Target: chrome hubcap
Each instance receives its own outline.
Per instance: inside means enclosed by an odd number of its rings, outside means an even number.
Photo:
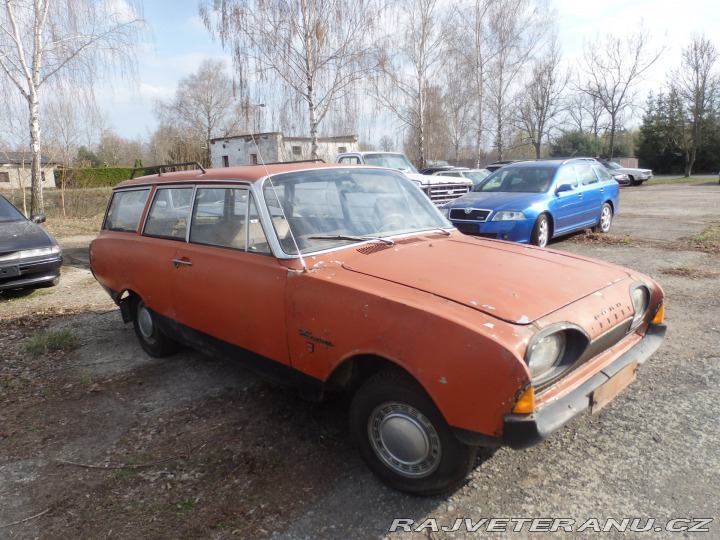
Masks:
[[[547,243],[548,239],[549,229],[548,223],[545,219],[539,223],[538,240],[538,245],[543,248]]]
[[[138,326],[140,332],[145,339],[150,340],[152,339],[154,332],[154,323],[151,315],[149,311],[143,303],[138,308],[137,314]]]
[[[611,213],[609,207],[604,207],[602,211],[601,220],[601,231],[605,232],[609,230],[611,219]]]
[[[441,447],[439,437],[430,420],[415,408],[402,403],[386,403],[375,408],[368,421],[368,434],[375,453],[385,464],[399,474],[407,477],[418,478],[430,475],[440,465]]]

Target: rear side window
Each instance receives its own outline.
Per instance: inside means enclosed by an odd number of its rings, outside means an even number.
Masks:
[[[581,184],[587,185],[598,182],[598,178],[593,171],[591,165],[586,163],[573,165],[575,169],[578,179],[583,183]]]
[[[107,230],[127,232],[137,232],[141,218],[150,190],[150,188],[145,189],[115,192],[112,198],[103,228]]]
[[[592,167],[598,177],[601,181],[609,181],[613,179],[612,176],[604,166],[597,164],[593,164]]]
[[[161,188],[157,189],[148,215],[143,233],[144,235],[174,239],[185,240],[190,214],[193,190],[192,186],[185,188]]]

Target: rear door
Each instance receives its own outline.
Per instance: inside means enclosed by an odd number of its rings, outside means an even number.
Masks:
[[[582,195],[582,216],[577,226],[586,227],[594,225],[598,222],[603,201],[604,186],[599,180],[592,167],[591,163],[573,164],[580,184],[577,189]]]

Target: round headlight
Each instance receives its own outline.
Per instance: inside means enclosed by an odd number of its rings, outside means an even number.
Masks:
[[[562,358],[564,352],[566,341],[564,333],[558,332],[544,337],[538,341],[533,345],[528,358],[528,366],[533,379],[537,379],[557,364]]]
[[[640,324],[647,311],[649,304],[650,293],[646,286],[640,285],[631,290],[631,300],[633,305],[634,313],[632,324],[633,329]]]

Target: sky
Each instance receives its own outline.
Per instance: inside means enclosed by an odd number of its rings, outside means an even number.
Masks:
[[[114,81],[101,99],[101,105],[108,115],[108,124],[121,137],[146,140],[157,125],[153,109],[156,100],[172,98],[179,80],[195,72],[204,58],[220,58],[225,60],[229,75],[231,71],[231,58],[211,36],[198,15],[198,2],[194,0],[146,0],[144,4],[144,16],[151,30],[153,42],[147,44],[139,61],[139,73],[136,82]],[[563,56],[571,65],[581,59],[583,42],[597,37],[604,38],[609,32],[618,36],[637,31],[642,24],[652,37],[652,50],[665,48],[662,58],[648,73],[647,89],[659,89],[670,70],[679,67],[681,50],[689,44],[693,33],[704,34],[720,49],[720,38],[715,30],[720,18],[720,0],[714,0],[596,0],[548,0],[558,13],[559,39]]]

